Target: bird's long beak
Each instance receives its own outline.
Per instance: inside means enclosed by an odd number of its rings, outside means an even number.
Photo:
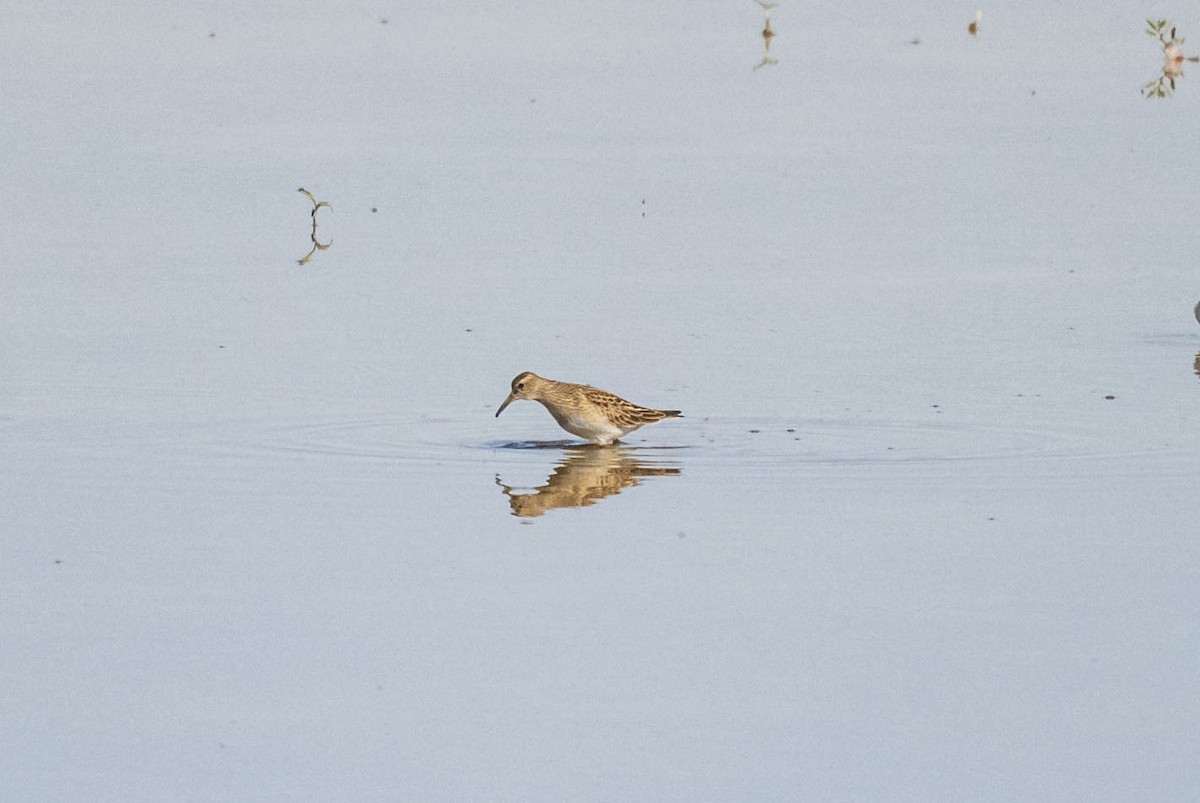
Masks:
[[[495,417],[498,417],[514,399],[514,396],[511,392],[495,413]]]

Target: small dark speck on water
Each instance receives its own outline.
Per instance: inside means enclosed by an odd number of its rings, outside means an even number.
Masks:
[[[223,349],[226,347],[223,345],[219,345],[218,347],[219,349]]]
[[[761,430],[757,429],[750,429],[749,432],[755,434],[757,434],[761,432]]]
[[[466,328],[464,331],[468,333],[474,332],[473,331],[473,329],[469,328]]]
[[[380,20],[380,24],[388,24],[388,20],[387,18],[383,18]]]
[[[63,562],[63,560],[59,559],[55,559],[54,562],[57,565],[61,565]]]
[[[377,209],[376,207],[372,207],[371,210],[372,213],[377,213]]]
[[[216,35],[215,32],[210,32],[208,35],[209,38],[215,38]]]
[[[789,433],[794,433],[796,429],[792,428],[787,428],[787,430],[785,430]]]
[[[933,408],[938,408],[939,406],[938,404],[934,404],[930,406]]]
[[[1115,395],[1106,395],[1104,398],[1107,400],[1113,400],[1115,399]]]

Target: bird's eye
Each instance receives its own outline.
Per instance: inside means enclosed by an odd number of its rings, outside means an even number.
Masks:
[[[517,384],[516,389],[519,391],[524,389],[524,383],[522,382]]]

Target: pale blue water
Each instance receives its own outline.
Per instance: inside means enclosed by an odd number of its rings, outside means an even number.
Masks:
[[[7,123],[0,127],[5,313],[0,319],[0,590],[0,787],[16,800],[537,799],[1186,799],[1195,789],[1199,434],[1195,186],[1200,70],[1188,65],[1171,98],[1143,99],[1163,60],[1139,9],[1032,4],[985,10],[977,39],[965,33],[974,7],[782,6],[772,11],[774,64],[761,67],[763,11],[747,3],[627,5],[603,12],[541,3],[414,10],[382,4],[137,4],[99,11],[68,5],[10,7],[0,37]],[[575,450],[538,404],[493,414],[520,370],[596,385],[687,416],[637,431],[619,451]],[[308,260],[311,206],[299,186],[333,205],[317,214],[323,249]],[[1178,15],[1179,32],[1200,43],[1200,20]]]

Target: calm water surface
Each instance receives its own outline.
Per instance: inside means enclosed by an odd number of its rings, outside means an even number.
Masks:
[[[544,3],[414,10],[381,3],[135,4],[98,12],[63,3],[10,9],[0,39],[7,121],[0,131],[6,248],[0,394],[0,589],[0,778],[20,800],[534,799],[1111,800],[1187,798],[1196,789],[1200,436],[1195,204],[1200,67],[1185,62],[1168,97],[1143,97],[1163,75],[1163,46],[1142,31],[1149,10],[1022,3],[984,11],[976,37],[966,32],[974,8],[780,5],[769,13],[749,1],[586,9]],[[611,448],[580,447],[535,403],[492,414],[521,370],[606,387],[639,403],[685,410]],[[1200,42],[1200,17],[1165,8],[1181,35]]]

